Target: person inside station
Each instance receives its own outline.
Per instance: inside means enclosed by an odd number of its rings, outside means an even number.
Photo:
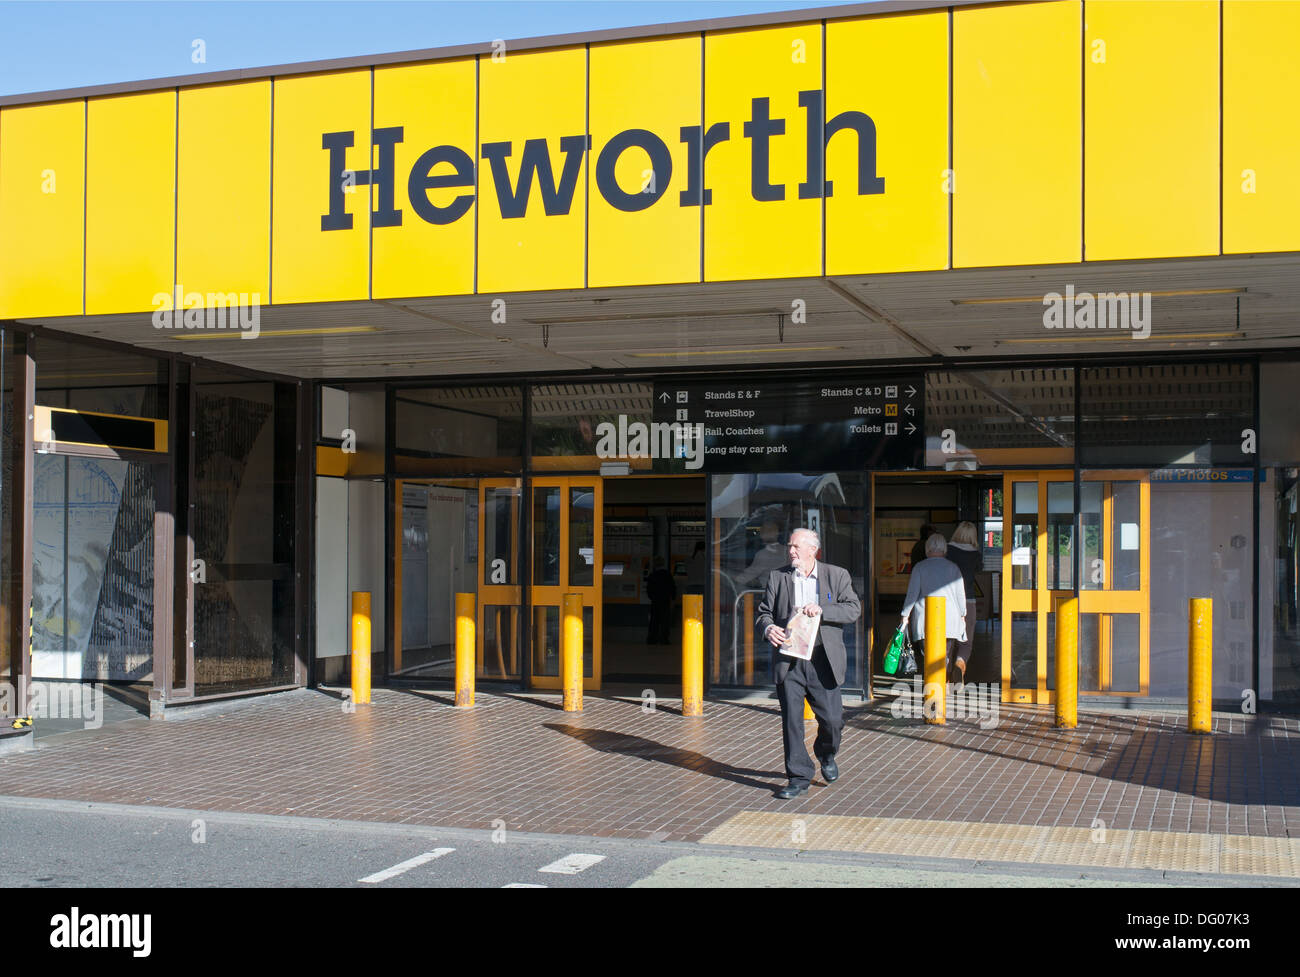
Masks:
[[[940,533],[934,532],[924,540],[926,557],[913,567],[902,612],[902,626],[907,627],[910,619],[912,639],[917,648],[918,669],[924,674],[925,646],[925,606],[927,597],[935,596],[944,598],[946,640],[944,649],[945,667],[959,683],[964,681],[965,661],[955,659],[954,650],[957,643],[965,641],[966,594],[961,569],[945,557],[949,543]]]
[[[927,522],[921,526],[919,537],[911,550],[910,559],[910,568],[913,569],[926,558],[925,545],[930,536],[938,532],[937,527]]]
[[[650,607],[647,644],[670,644],[671,608],[677,594],[676,584],[666,567],[666,561],[663,556],[656,556],[654,560],[654,569],[649,575],[646,582],[646,593],[650,603]]]
[[[705,542],[697,541],[690,559],[687,565],[686,584],[686,594],[704,595],[708,574],[708,568],[705,550]]]

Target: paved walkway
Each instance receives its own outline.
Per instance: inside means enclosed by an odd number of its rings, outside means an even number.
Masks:
[[[648,712],[636,701],[589,697],[581,714],[565,714],[557,697],[538,693],[482,694],[474,710],[454,710],[446,694],[377,689],[371,706],[348,712],[340,700],[325,692],[299,689],[177,721],[128,720],[98,729],[44,737],[33,752],[0,758],[0,794],[244,812],[489,829],[498,821],[510,830],[596,836],[871,851],[870,832],[929,831],[946,824],[968,836],[978,824],[1078,830],[1122,841],[1127,864],[1161,866],[1140,853],[1188,833],[1219,837],[1195,842],[1216,872],[1221,854],[1256,845],[1232,870],[1300,877],[1300,722],[1293,718],[1215,715],[1213,736],[1191,736],[1176,715],[1133,713],[1087,714],[1073,732],[1052,729],[1050,712],[1001,706],[994,723],[986,718],[951,719],[944,728],[893,715],[888,700],[848,710],[837,783],[828,787],[818,776],[808,793],[793,801],[776,801],[770,792],[784,782],[776,702],[707,703],[705,719],[682,718],[673,699]],[[1049,832],[1000,832],[989,837],[1039,854],[1061,850]],[[820,845],[805,833],[818,825],[836,825],[836,843]]]

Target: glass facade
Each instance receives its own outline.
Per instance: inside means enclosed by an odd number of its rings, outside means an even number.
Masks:
[[[398,472],[408,475],[453,475],[467,473],[519,472],[522,468],[523,442],[523,391],[520,386],[491,386],[397,389],[392,396],[395,445],[395,465]]]
[[[290,684],[294,678],[296,601],[295,574],[296,450],[296,388],[290,384],[250,379],[195,366],[190,374],[193,391],[192,490],[189,527],[195,561],[202,561],[203,579],[194,585],[194,687],[197,695]]]
[[[1188,598],[1213,597],[1213,698],[1241,703],[1243,690],[1255,688],[1252,670],[1253,586],[1253,486],[1250,482],[1214,483],[1172,483],[1154,480],[1151,485],[1150,695],[1183,698],[1187,694]]]
[[[789,564],[786,545],[794,528],[816,529],[822,542],[819,560],[848,569],[860,600],[867,593],[864,532],[869,522],[865,496],[867,477],[859,472],[817,474],[792,473],[715,475],[710,478],[711,520],[708,529],[712,542],[711,604],[706,616],[712,621],[713,683],[726,686],[764,686],[773,684],[774,655],[770,645],[753,628],[770,573]],[[843,628],[848,662],[845,685],[850,688],[864,688],[866,614],[854,625]]]
[[[40,679],[58,679],[151,682],[153,677],[154,612],[154,540],[155,494],[160,466],[146,462],[36,454],[34,466],[32,600],[32,677]]]
[[[1262,621],[1262,639],[1268,642],[1271,661],[1266,677],[1272,680],[1268,698],[1292,706],[1300,705],[1300,468],[1271,469],[1273,531],[1271,540],[1261,539],[1261,547],[1272,543],[1273,558],[1267,568],[1272,570],[1272,587],[1260,594],[1262,608],[1271,606],[1271,620]]]
[[[1164,365],[1090,367],[1080,370],[1079,399],[1081,462],[1089,466],[1254,465],[1254,448],[1247,452],[1244,432],[1254,427],[1255,367],[1250,363],[1208,363]]]
[[[947,470],[987,469],[1001,465],[1026,466],[1070,465],[1074,462],[1075,370],[1071,368],[931,371],[926,375],[925,429],[926,433],[925,467]]]
[[[1300,380],[1296,364],[1186,363],[930,371],[925,375],[925,464],[904,488],[871,471],[684,473],[677,460],[606,451],[602,437],[653,420],[655,383],[647,380],[420,386],[375,384],[322,388],[316,443],[351,457],[317,479],[315,654],[346,659],[346,593],[369,590],[381,673],[418,682],[452,678],[458,594],[473,595],[478,677],[539,685],[557,679],[564,593],[583,594],[584,670],[591,681],[672,677],[680,666],[651,646],[679,640],[682,595],[704,592],[708,681],[717,688],[770,686],[773,659],[752,625],[767,576],[786,561],[784,545],[794,527],[817,528],[825,561],[848,568],[864,606],[863,618],[847,634],[850,689],[869,686],[869,648],[891,629],[895,582],[905,587],[918,519],[949,536],[960,520],[977,523],[983,566],[972,598],[988,677],[1039,697],[1052,691],[1057,604],[1068,595],[1080,597],[1080,692],[1178,701],[1186,697],[1187,599],[1213,597],[1215,701],[1300,702],[1300,560],[1297,555],[1300,444],[1284,393]],[[177,449],[148,458],[38,449],[33,456],[31,606],[34,677],[150,683],[158,671],[153,648],[168,647],[168,690],[182,699],[295,684],[305,581],[299,580],[300,428],[297,384],[48,336],[6,332],[0,350],[4,526],[21,523],[13,495],[16,375],[30,340],[36,362],[36,406],[159,420],[175,425]],[[158,633],[159,519],[176,512],[176,623]],[[0,676],[12,681],[13,597],[23,589],[12,531],[0,543],[6,601]],[[925,478],[945,484],[950,501],[925,500]]]
[[[701,478],[708,510],[700,545],[710,680],[715,687],[759,687],[771,684],[771,652],[751,626],[768,572],[786,562],[784,543],[798,525],[820,528],[824,559],[848,567],[867,609],[850,638],[850,687],[865,688],[869,630],[878,643],[892,627],[892,580],[907,586],[906,522],[935,520],[945,536],[968,518],[978,525],[983,566],[975,586],[973,643],[984,680],[998,681],[1004,634],[1009,685],[1052,694],[1057,603],[1080,595],[1080,692],[1178,701],[1186,696],[1187,598],[1216,597],[1214,688],[1216,700],[1237,700],[1253,685],[1255,648],[1252,567],[1255,560],[1253,458],[1243,451],[1242,432],[1255,421],[1256,367],[1250,363],[1184,364],[932,371],[926,374],[925,469],[953,482],[949,502],[923,502],[917,485],[893,489],[869,472],[707,474]],[[605,539],[596,543],[600,514],[581,505],[590,489],[558,478],[497,504],[494,488],[469,479],[464,502],[436,540],[426,494],[451,482],[406,480],[402,489],[403,590],[438,591],[449,608],[455,586],[479,593],[480,675],[530,682],[558,675],[559,599],[529,589],[591,588],[604,595],[585,608],[587,673],[600,667],[591,632],[616,633],[600,621],[601,606],[623,642],[634,634],[632,605],[645,602],[645,583],[654,565],[654,519],[643,506],[604,505]],[[485,475],[518,450],[524,476],[597,471],[608,459],[600,449],[601,425],[650,423],[655,389],[653,382],[541,383],[518,386],[396,390],[394,411],[403,467],[414,457],[413,418],[437,416],[402,401],[438,406],[472,401],[492,420],[472,449],[438,430],[458,420],[449,413],[422,433],[426,452],[452,464],[448,475]],[[1283,608],[1269,631],[1267,697],[1295,687],[1294,620]],[[447,678],[451,664],[416,663],[414,646],[436,646],[427,617],[430,598],[402,611],[403,668]],[[1278,577],[1269,576],[1270,592],[1284,595],[1293,498],[1290,483],[1268,499],[1276,518]],[[488,567],[454,585],[455,552],[470,550],[470,533],[504,589],[494,597],[481,594]],[[656,461],[633,458],[625,470],[634,478],[665,471]],[[673,556],[669,570],[685,593],[688,557]],[[1023,593],[1028,603],[1003,606],[1004,575],[1007,593]],[[432,570],[434,552],[450,567]],[[878,566],[867,573],[869,549]]]
[[[478,486],[474,480],[445,480],[437,482],[403,482],[401,504],[401,582],[400,661],[394,673],[403,676],[449,678],[454,674],[455,600],[456,593],[476,594],[479,563],[477,537],[478,523]]]
[[[55,447],[52,421],[50,431],[34,431],[31,599],[31,676],[36,679],[81,680],[152,684],[154,676],[155,614],[155,524],[159,489],[169,477],[165,460],[121,457],[112,451],[76,456],[77,445]],[[33,402],[38,406],[94,415],[168,420],[169,362],[122,349],[89,346],[42,335],[32,340],[36,379]]]
[[[21,553],[16,550],[15,542],[19,537],[19,524],[24,510],[21,488],[15,496],[15,440],[20,430],[14,419],[23,414],[23,404],[14,402],[18,394],[18,365],[25,357],[27,336],[8,329],[0,329],[0,717],[19,714],[14,649],[21,647],[20,619],[13,614],[13,608],[21,605],[23,571]]]

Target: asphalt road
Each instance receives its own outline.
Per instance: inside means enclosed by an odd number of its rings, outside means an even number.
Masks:
[[[44,887],[494,887],[840,887],[845,886],[980,887],[1256,887],[1281,884],[1281,880],[1140,871],[787,851],[668,842],[517,833],[506,826],[482,831],[36,799],[0,796],[0,887]]]

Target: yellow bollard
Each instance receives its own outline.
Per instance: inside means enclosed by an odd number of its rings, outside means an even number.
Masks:
[[[352,702],[357,705],[371,703],[371,592],[352,592],[351,599],[351,688]]]
[[[460,707],[472,707],[474,703],[475,684],[476,630],[475,609],[476,595],[471,593],[456,593],[455,598],[455,706]]]
[[[754,622],[753,593],[744,593],[742,598],[743,641],[742,645],[743,659],[743,684],[747,687],[754,685]]]
[[[926,724],[946,725],[946,598],[939,596],[926,596],[925,601],[924,692],[924,713]]]
[[[1189,602],[1188,712],[1188,732],[1211,733],[1212,685],[1212,620],[1213,602],[1211,598],[1192,598]]]
[[[1078,698],[1078,598],[1069,598],[1058,605],[1056,615],[1055,650],[1055,715],[1057,728],[1077,728]]]
[[[567,712],[583,711],[583,639],[582,594],[565,594],[562,599],[562,622],[561,667],[563,694],[563,710]]]
[[[682,716],[703,716],[703,595],[687,594],[682,597]]]

